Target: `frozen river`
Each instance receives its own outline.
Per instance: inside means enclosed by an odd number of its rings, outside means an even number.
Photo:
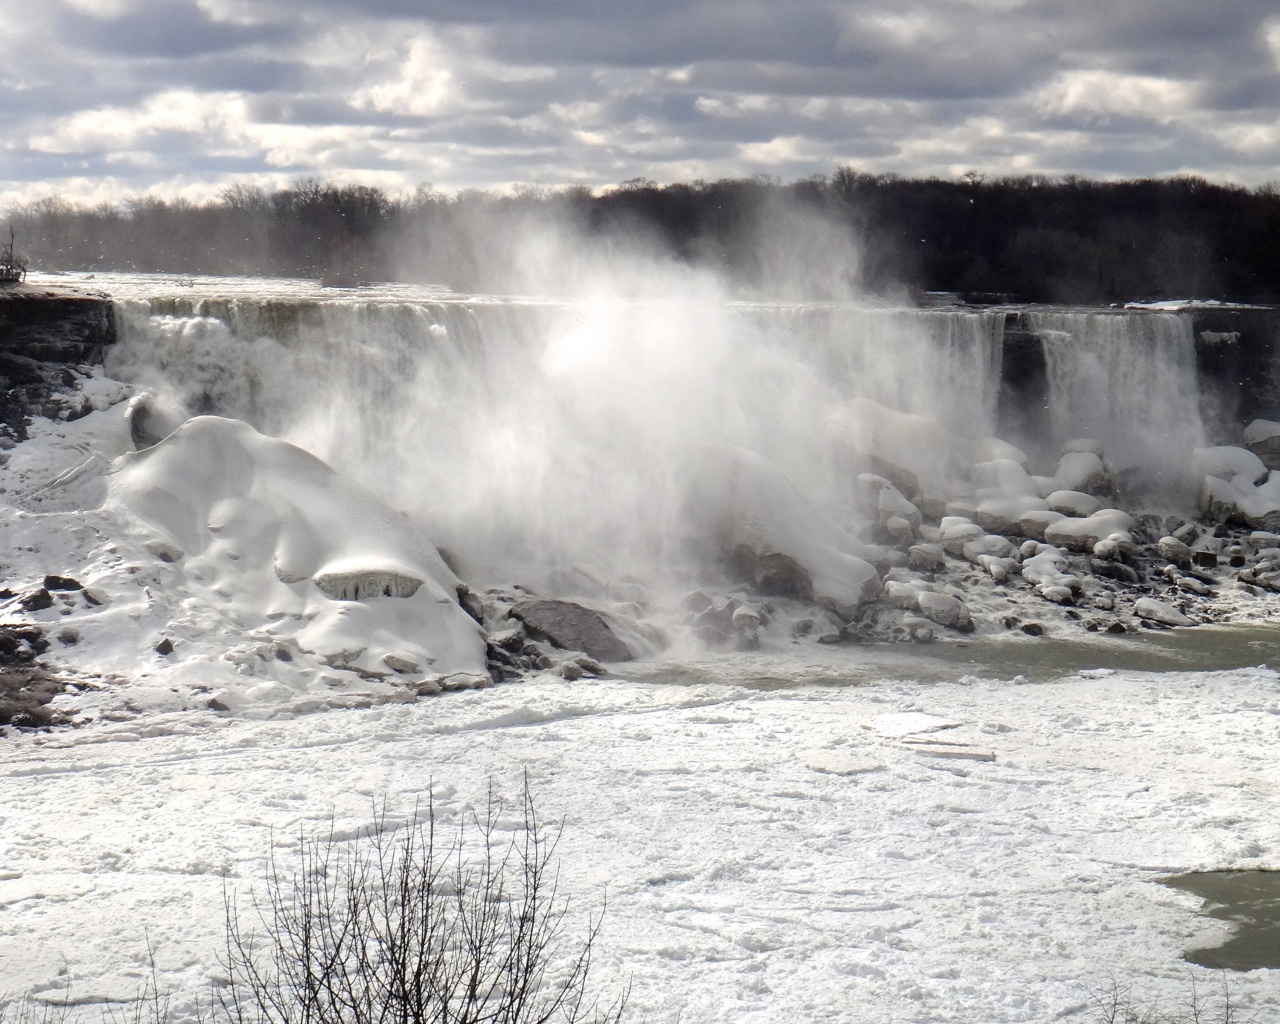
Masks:
[[[375,799],[403,813],[431,786],[446,817],[482,802],[489,779],[513,798],[526,768],[541,812],[565,821],[560,853],[564,884],[582,911],[609,897],[596,974],[603,983],[631,980],[634,1021],[1092,1021],[1092,994],[1117,979],[1166,1007],[1181,1001],[1192,977],[1212,991],[1215,974],[1180,960],[1182,950],[1220,942],[1228,925],[1198,916],[1198,899],[1158,884],[1168,873],[1231,867],[1277,867],[1280,854],[1280,678],[1268,668],[1150,674],[1095,669],[1043,684],[960,676],[929,684],[884,678],[852,686],[805,686],[804,678],[833,678],[839,662],[811,652],[790,661],[725,658],[746,680],[770,677],[776,689],[731,684],[533,681],[402,704],[257,722],[180,713],[3,741],[0,855],[0,989],[88,1001],[127,998],[142,984],[149,935],[163,982],[185,1006],[217,969],[224,877],[242,889],[259,881],[272,842],[288,857],[298,831],[353,830],[370,822]],[[1280,1014],[1280,976],[1263,970],[1231,976],[1233,998],[1263,1021]]]

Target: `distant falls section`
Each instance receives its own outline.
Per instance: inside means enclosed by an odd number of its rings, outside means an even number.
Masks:
[[[1153,478],[1175,474],[1193,448],[1205,445],[1195,338],[1190,315],[1146,310],[1021,310],[1010,316],[1005,335],[1006,374],[999,417],[1003,435],[1047,459],[1059,446],[1072,438],[1089,437],[1102,441],[1109,458],[1122,468],[1137,467]]]

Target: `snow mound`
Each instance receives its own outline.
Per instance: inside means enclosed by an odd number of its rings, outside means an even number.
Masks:
[[[241,421],[208,416],[191,419],[153,447],[119,458],[108,476],[107,510],[132,519],[148,550],[164,549],[197,602],[208,601],[247,632],[261,632],[294,645],[302,656],[373,679],[385,675],[386,657],[430,667],[432,676],[466,673],[485,676],[484,642],[479,627],[456,602],[458,580],[431,543],[408,520],[301,449],[263,435]]]

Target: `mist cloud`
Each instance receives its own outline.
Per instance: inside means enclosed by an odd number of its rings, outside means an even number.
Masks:
[[[838,163],[905,174],[1068,172],[1107,177],[1191,172],[1255,185],[1275,176],[1280,160],[1280,20],[1268,2],[1205,4],[1200,0],[1088,0],[1070,5],[1004,0],[853,0],[713,0],[583,4],[569,0],[54,0],[0,15],[1,85],[9,98],[0,115],[0,201],[21,201],[56,192],[97,200],[145,190],[205,197],[234,177],[278,185],[304,173],[406,188],[428,180],[445,189],[516,183],[601,185],[641,176],[660,181],[763,173],[788,178],[829,171]]]

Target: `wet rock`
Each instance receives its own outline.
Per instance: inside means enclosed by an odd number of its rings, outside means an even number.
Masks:
[[[704,591],[698,590],[691,593],[685,597],[681,603],[681,608],[690,615],[697,616],[712,606],[712,600]]]
[[[1109,634],[1118,635],[1127,633],[1128,631],[1124,624],[1119,621],[1114,621],[1107,626],[1106,631]]]
[[[949,595],[923,591],[917,596],[917,608],[920,614],[937,624],[965,631],[973,628],[970,613],[964,602]]]
[[[557,647],[567,650],[581,651],[594,659],[604,662],[629,661],[634,656],[598,613],[572,602],[553,600],[533,600],[517,603],[510,614],[522,621],[531,633],[545,638]]]
[[[420,671],[420,665],[418,661],[406,655],[394,653],[386,653],[381,660],[386,667],[399,674],[412,674]]]
[[[814,599],[812,576],[790,556],[774,552],[755,559],[748,575],[753,581],[755,591],[763,596],[784,597],[807,602]]]
[[[1033,637],[1042,637],[1045,633],[1045,627],[1040,623],[1032,621],[1021,624],[1021,631]]]
[[[0,666],[17,666],[29,664],[49,649],[49,642],[42,627],[26,624],[0,625]]]
[[[165,539],[157,538],[145,542],[144,548],[151,554],[162,562],[173,563],[180,561],[185,557],[185,553],[181,548]]]
[[[1216,568],[1218,564],[1218,556],[1215,552],[1201,549],[1197,549],[1192,552],[1192,561],[1195,566],[1202,568]]]
[[[927,543],[913,545],[908,552],[908,564],[913,568],[930,572],[936,571],[945,565],[945,553],[940,545]]]
[[[1134,612],[1139,618],[1169,626],[1191,626],[1195,624],[1192,620],[1168,603],[1151,598],[1142,598],[1134,603]]]
[[[1141,577],[1135,569],[1123,562],[1098,560],[1091,561],[1091,571],[1093,575],[1114,580],[1130,585],[1137,585],[1141,583]]]
[[[484,605],[482,599],[470,590],[466,584],[460,582],[456,589],[459,604],[475,622],[484,626]]]
[[[574,661],[570,660],[562,663],[557,669],[558,674],[568,681],[574,681],[580,679],[584,675],[582,667]]]
[[[1188,545],[1181,540],[1172,536],[1164,536],[1158,541],[1157,547],[1161,557],[1181,567],[1185,567],[1191,564],[1192,553]]]
[[[49,591],[43,587],[26,594],[19,599],[19,603],[25,611],[30,612],[42,610],[52,607],[54,600]]]

